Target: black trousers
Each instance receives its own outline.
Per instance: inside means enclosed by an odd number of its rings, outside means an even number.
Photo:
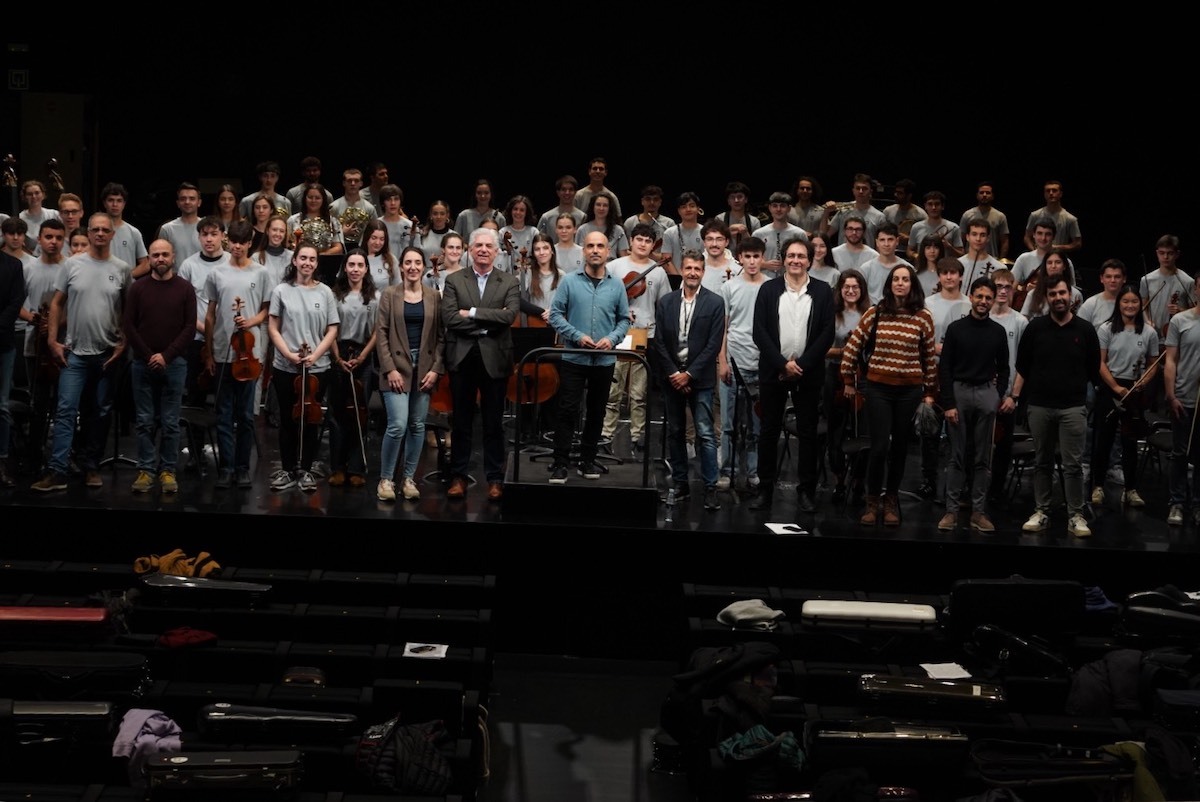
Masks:
[[[760,380],[761,422],[758,471],[764,487],[773,489],[778,473],[778,446],[787,399],[791,398],[796,417],[797,439],[797,489],[811,493],[815,492],[819,461],[822,457],[818,444],[817,428],[822,385],[815,382],[764,382]]]
[[[484,468],[487,482],[503,482],[506,456],[503,420],[508,377],[496,379],[488,375],[477,345],[470,352],[450,374],[452,405],[451,473],[456,477],[465,479],[469,474],[475,412],[478,407],[482,415]]]
[[[615,365],[593,366],[573,363],[564,360],[558,364],[560,380],[554,438],[554,464],[567,464],[570,459],[571,448],[578,419],[581,400],[584,401],[584,421],[579,452],[580,462],[587,464],[594,461],[606,411],[607,402],[612,385]]]

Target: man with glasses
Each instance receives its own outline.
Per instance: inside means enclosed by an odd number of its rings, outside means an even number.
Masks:
[[[112,217],[96,212],[88,221],[88,247],[86,251],[70,258],[58,275],[49,314],[49,331],[57,331],[64,313],[67,321],[66,341],[61,344],[52,336],[46,343],[54,360],[61,367],[50,457],[46,474],[31,486],[34,491],[45,492],[67,489],[66,477],[77,415],[85,392],[93,399],[82,422],[82,449],[76,455],[88,488],[104,487],[98,465],[107,440],[112,402],[118,372],[126,345],[122,329],[123,295],[131,280],[131,266],[111,255],[111,243],[115,229]]]
[[[843,273],[852,268],[859,269],[863,264],[879,255],[875,249],[865,245],[863,239],[866,228],[864,221],[858,217],[851,215],[843,223],[844,242],[831,250],[831,254],[839,271]]]
[[[845,221],[849,216],[856,216],[864,222],[865,229],[864,240],[873,243],[879,226],[887,222],[883,212],[873,206],[873,188],[875,183],[869,175],[863,173],[855,174],[852,185],[853,205],[849,209],[839,210],[839,204],[832,200],[825,202],[821,233],[827,237],[832,237],[835,232],[840,232],[840,242],[846,242]]]

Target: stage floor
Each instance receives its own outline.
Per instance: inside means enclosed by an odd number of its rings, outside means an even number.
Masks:
[[[474,479],[464,500],[447,500],[436,448],[426,447],[418,472],[421,500],[388,502],[376,500],[380,422],[373,420],[367,443],[368,482],[363,488],[330,487],[323,476],[312,494],[294,488],[275,493],[269,489],[269,475],[279,467],[278,433],[260,418],[258,434],[260,450],[252,462],[253,488],[219,490],[210,446],[198,460],[180,456],[180,493],[165,496],[157,489],[139,495],[130,488],[137,471],[125,457],[136,452],[132,431],[113,436],[112,458],[102,471],[103,488],[86,489],[80,476],[73,476],[66,491],[36,493],[29,488],[36,476],[20,475],[17,487],[0,491],[0,499],[11,507],[170,512],[297,516],[338,519],[446,523],[609,526],[628,530],[758,534],[795,538],[839,538],[936,543],[987,543],[1041,547],[1187,553],[1200,553],[1200,530],[1190,524],[1167,526],[1166,460],[1149,459],[1139,488],[1147,503],[1141,510],[1121,507],[1121,486],[1109,485],[1106,504],[1088,506],[1093,535],[1084,539],[1067,534],[1065,506],[1057,505],[1047,531],[1030,535],[1020,530],[1032,509],[1032,475],[1027,472],[1008,503],[988,510],[998,530],[986,536],[967,529],[965,514],[956,530],[944,533],[935,528],[945,509],[939,501],[923,501],[913,492],[920,483],[919,455],[913,446],[901,498],[902,523],[897,527],[860,526],[861,504],[832,504],[830,483],[823,481],[817,492],[818,511],[810,515],[797,512],[795,501],[795,443],[787,454],[770,513],[751,511],[743,480],[737,480],[738,491],[720,491],[721,509],[705,510],[697,459],[691,460],[691,497],[671,507],[663,503],[668,473],[662,457],[660,424],[649,424],[650,454],[632,452],[625,423],[621,425],[602,464],[609,472],[596,481],[585,480],[573,470],[565,486],[548,485],[550,458],[540,449],[509,450],[508,493],[501,503],[488,502],[476,432],[472,469]],[[328,472],[327,437],[322,443],[316,474]],[[197,461],[205,464],[206,476],[197,472]]]

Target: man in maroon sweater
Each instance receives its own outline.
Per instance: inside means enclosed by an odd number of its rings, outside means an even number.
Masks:
[[[132,381],[136,415],[137,459],[138,474],[132,485],[133,492],[144,493],[153,487],[156,473],[163,494],[177,493],[176,465],[180,448],[180,410],[187,370],[187,351],[196,331],[196,294],[190,282],[175,275],[174,247],[165,239],[153,241],[149,249],[150,274],[130,286],[124,309],[125,336],[132,349]],[[159,452],[155,453],[156,422],[161,438]]]

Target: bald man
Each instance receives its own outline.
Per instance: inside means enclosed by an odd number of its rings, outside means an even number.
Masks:
[[[124,308],[123,325],[126,339],[132,351],[132,385],[136,416],[137,462],[138,473],[131,488],[136,493],[150,492],[157,480],[163,494],[177,493],[178,487],[176,466],[179,453],[181,404],[187,373],[187,352],[196,330],[196,295],[192,284],[175,273],[175,250],[167,239],[156,239],[148,251],[149,273],[130,287]],[[155,441],[156,430],[160,436],[157,452]]]
[[[616,361],[613,351],[624,339],[630,325],[628,302],[624,282],[608,272],[609,243],[604,232],[593,231],[586,234],[582,244],[585,263],[584,270],[570,274],[561,280],[550,309],[549,321],[566,347],[595,353],[565,353],[559,366],[560,381],[557,419],[550,484],[566,484],[572,455],[571,450],[579,414],[580,401],[586,391],[584,419],[577,462],[578,475],[589,480],[599,479],[604,470],[595,460]]]

